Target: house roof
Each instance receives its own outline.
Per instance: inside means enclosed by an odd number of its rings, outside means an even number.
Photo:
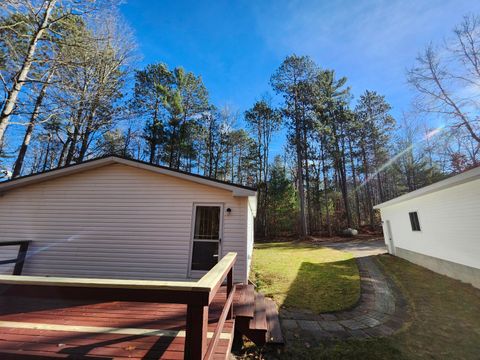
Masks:
[[[476,180],[480,179],[480,166],[475,168],[432,184],[408,193],[388,201],[379,204],[373,207],[376,209],[380,209],[389,206],[393,205],[429,194],[443,190],[466,183]]]
[[[204,176],[170,168],[165,166],[155,165],[143,161],[115,156],[108,156],[89,160],[83,162],[62,167],[35,174],[28,175],[5,181],[0,183],[0,194],[7,191],[19,188],[24,186],[49,180],[113,164],[120,164],[138,168],[157,173],[175,177],[205,185],[230,191],[233,193],[233,196],[256,196],[256,189],[251,187],[231,183],[211,178]]]

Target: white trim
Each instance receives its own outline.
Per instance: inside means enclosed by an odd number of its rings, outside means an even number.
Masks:
[[[391,227],[391,221],[387,219],[385,225],[386,223],[388,242],[388,249],[390,250],[390,254],[395,255],[395,247],[394,243],[393,234]]]
[[[112,156],[70,166],[53,170],[43,173],[0,183],[0,194],[4,192],[31,184],[49,180],[105,166],[117,163],[150,171],[155,173],[162,174],[225,190],[231,191],[233,196],[237,196],[241,197],[248,196],[256,196],[256,191],[229,184],[219,182],[192,174],[183,173],[144,163]]]
[[[249,244],[248,240],[249,240],[248,236],[249,236],[248,232],[249,222],[249,214],[252,210],[251,206],[251,198],[250,196],[247,200],[247,206],[245,210],[245,214],[244,214],[246,221],[246,226],[244,226],[244,237],[245,241],[244,242],[245,264],[245,274],[244,272],[245,283],[248,284],[249,274],[251,266],[251,262],[249,267],[249,261],[248,257],[249,255],[248,250]],[[254,228],[254,223],[252,225]],[[256,200],[256,196],[255,199]],[[256,201],[255,202],[256,205]]]
[[[406,201],[415,198],[449,188],[472,181],[480,179],[480,166],[475,168],[430,185],[411,192],[398,197],[393,199],[379,204],[374,206],[374,209],[379,209]]]
[[[190,241],[189,256],[187,278],[199,278],[206,274],[209,271],[192,270],[193,245],[194,241],[207,242],[218,242],[218,253],[217,264],[223,256],[223,242],[224,210],[225,204],[217,202],[193,202],[192,214],[191,229]],[[219,207],[220,209],[219,215],[220,219],[219,228],[219,240],[209,239],[194,239],[195,226],[196,216],[196,209],[198,206],[202,206]]]
[[[257,195],[253,196],[249,196],[248,199],[248,206],[252,212],[254,218],[256,217],[257,211]]]

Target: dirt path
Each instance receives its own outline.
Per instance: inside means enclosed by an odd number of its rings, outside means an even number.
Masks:
[[[339,250],[348,252],[352,254],[357,258],[377,255],[387,253],[387,249],[385,244],[383,238],[371,240],[366,241],[358,240],[360,241],[343,242],[327,243],[329,242],[319,244],[319,245]]]

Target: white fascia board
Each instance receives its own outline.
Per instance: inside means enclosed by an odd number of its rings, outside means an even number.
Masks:
[[[380,204],[374,206],[373,209],[379,209],[406,201],[449,188],[463,184],[472,181],[480,179],[480,167],[478,167],[457,175],[456,175],[435,183],[411,192],[398,197]]]
[[[248,204],[251,210],[254,217],[256,217],[257,213],[257,195],[253,196],[249,196],[248,199]]]

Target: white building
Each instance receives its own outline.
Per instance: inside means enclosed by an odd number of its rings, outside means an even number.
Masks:
[[[408,260],[437,272],[468,283],[480,288],[480,167],[479,167],[436,183],[375,206],[375,210],[380,208],[385,241],[390,253]]]
[[[22,275],[70,276],[135,279],[176,279],[198,278],[214,265],[223,254],[234,251],[238,254],[234,275],[235,282],[247,282],[253,248],[253,221],[256,210],[256,191],[251,188],[231,184],[163,167],[117,157],[107,157],[0,183],[0,241],[31,240]],[[0,247],[0,260],[15,258],[18,246]],[[1,265],[0,273],[12,273],[12,265]]]

